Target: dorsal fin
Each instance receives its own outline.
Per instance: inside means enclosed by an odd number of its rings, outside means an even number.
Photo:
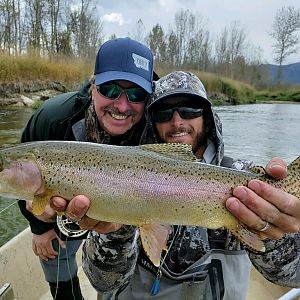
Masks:
[[[285,190],[287,191],[295,196],[300,199],[300,156],[288,165],[288,175],[285,179],[286,183],[287,184],[285,185],[289,187]]]
[[[255,166],[250,167],[249,170],[254,173],[256,174],[260,174],[262,175],[266,174],[266,171],[264,167],[255,165]]]
[[[288,170],[289,172],[292,171],[296,173],[297,175],[297,173],[300,174],[300,156],[297,158],[292,162],[288,165]]]
[[[148,151],[152,151],[165,156],[175,159],[177,159],[189,161],[196,161],[196,157],[193,153],[191,145],[178,143],[163,143],[161,144],[146,144],[139,146],[143,149]]]

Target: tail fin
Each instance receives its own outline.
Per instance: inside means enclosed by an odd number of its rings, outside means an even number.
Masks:
[[[300,155],[298,158],[293,161],[289,166],[288,164],[288,177],[286,178],[288,189],[287,187],[287,191],[300,199]]]

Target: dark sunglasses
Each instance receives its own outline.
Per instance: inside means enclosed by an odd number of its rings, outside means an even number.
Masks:
[[[129,102],[136,103],[141,103],[146,101],[149,94],[147,91],[140,87],[138,87],[124,88],[115,83],[104,83],[96,86],[98,93],[107,98],[111,100],[117,100],[121,95],[124,91],[126,95]]]
[[[176,110],[182,119],[191,119],[196,118],[202,116],[203,112],[203,109],[199,108],[181,107],[174,107],[174,108],[158,111],[152,112],[152,121],[156,123],[156,122],[159,123],[168,121],[172,119],[173,115],[173,114]]]

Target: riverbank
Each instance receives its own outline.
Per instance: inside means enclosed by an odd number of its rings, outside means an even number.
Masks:
[[[272,90],[258,91],[246,84],[218,77],[215,75],[207,73],[202,73],[195,71],[194,73],[202,80],[206,88],[208,95],[214,106],[261,103],[300,103],[300,88],[294,88],[278,90]],[[58,94],[79,90],[82,80],[79,83],[71,82],[62,83],[57,81],[50,81],[34,80],[34,81],[3,83],[0,82],[0,106],[23,106],[36,108],[44,101]]]
[[[59,94],[77,90],[80,88],[80,84],[76,83],[65,83],[35,80],[35,81],[3,83],[0,82],[0,106],[5,107],[7,106],[30,107],[36,108],[38,106],[44,101],[54,96]],[[210,75],[197,74],[202,80],[207,89],[208,96],[214,105],[226,105],[251,103],[255,103],[254,92],[248,86],[240,89],[220,78],[210,78]]]
[[[34,80],[35,81],[15,82],[10,82],[8,83],[4,82],[0,83],[0,106],[4,107],[7,106],[29,107],[33,107],[42,101],[44,101],[58,94],[59,94],[74,90],[78,90],[79,86],[78,84],[72,83],[65,84],[58,82],[54,81],[50,81]]]
[[[82,82],[91,76],[94,62],[88,61],[73,61],[69,58],[52,60],[44,58],[20,56],[21,57],[5,56],[0,54],[0,106],[20,106],[37,107],[41,102],[61,93],[78,90]],[[189,70],[196,74],[202,81],[207,91],[209,98],[215,106],[222,105],[248,104],[250,103],[274,101],[287,101],[300,102],[300,87],[274,89],[259,91],[252,86],[246,83],[222,77],[212,73],[202,72],[195,70]],[[157,74],[161,77],[175,70],[169,69],[164,69],[157,66],[156,69]]]
[[[213,77],[207,74],[198,74],[195,72],[202,80],[206,87],[209,99],[211,100],[214,106],[261,103],[300,103],[300,89],[295,88],[286,90],[276,91],[257,91],[247,85],[240,84],[233,81],[230,84],[229,80]],[[36,80],[35,81],[23,82],[0,83],[0,106],[4,107],[9,106],[16,107],[29,107],[36,108],[44,101],[58,94],[79,90],[81,84],[75,83],[65,83]]]

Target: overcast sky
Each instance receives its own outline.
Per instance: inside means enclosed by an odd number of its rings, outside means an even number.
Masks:
[[[136,31],[137,21],[141,18],[146,29],[147,34],[158,22],[167,34],[169,27],[175,28],[174,23],[174,15],[181,9],[189,9],[192,13],[201,15],[207,22],[207,27],[213,38],[223,30],[225,26],[229,27],[233,21],[239,21],[240,25],[245,31],[247,35],[247,40],[263,49],[263,62],[274,63],[273,51],[272,47],[274,40],[269,35],[277,10],[284,6],[291,6],[300,9],[300,0],[197,0],[115,0],[103,1],[97,0],[97,13],[101,16],[104,26],[105,39],[109,38],[111,34],[115,33],[119,37],[128,36],[128,32],[133,36]],[[291,63],[300,62],[300,48],[298,54],[291,56],[287,59],[286,63]]]

